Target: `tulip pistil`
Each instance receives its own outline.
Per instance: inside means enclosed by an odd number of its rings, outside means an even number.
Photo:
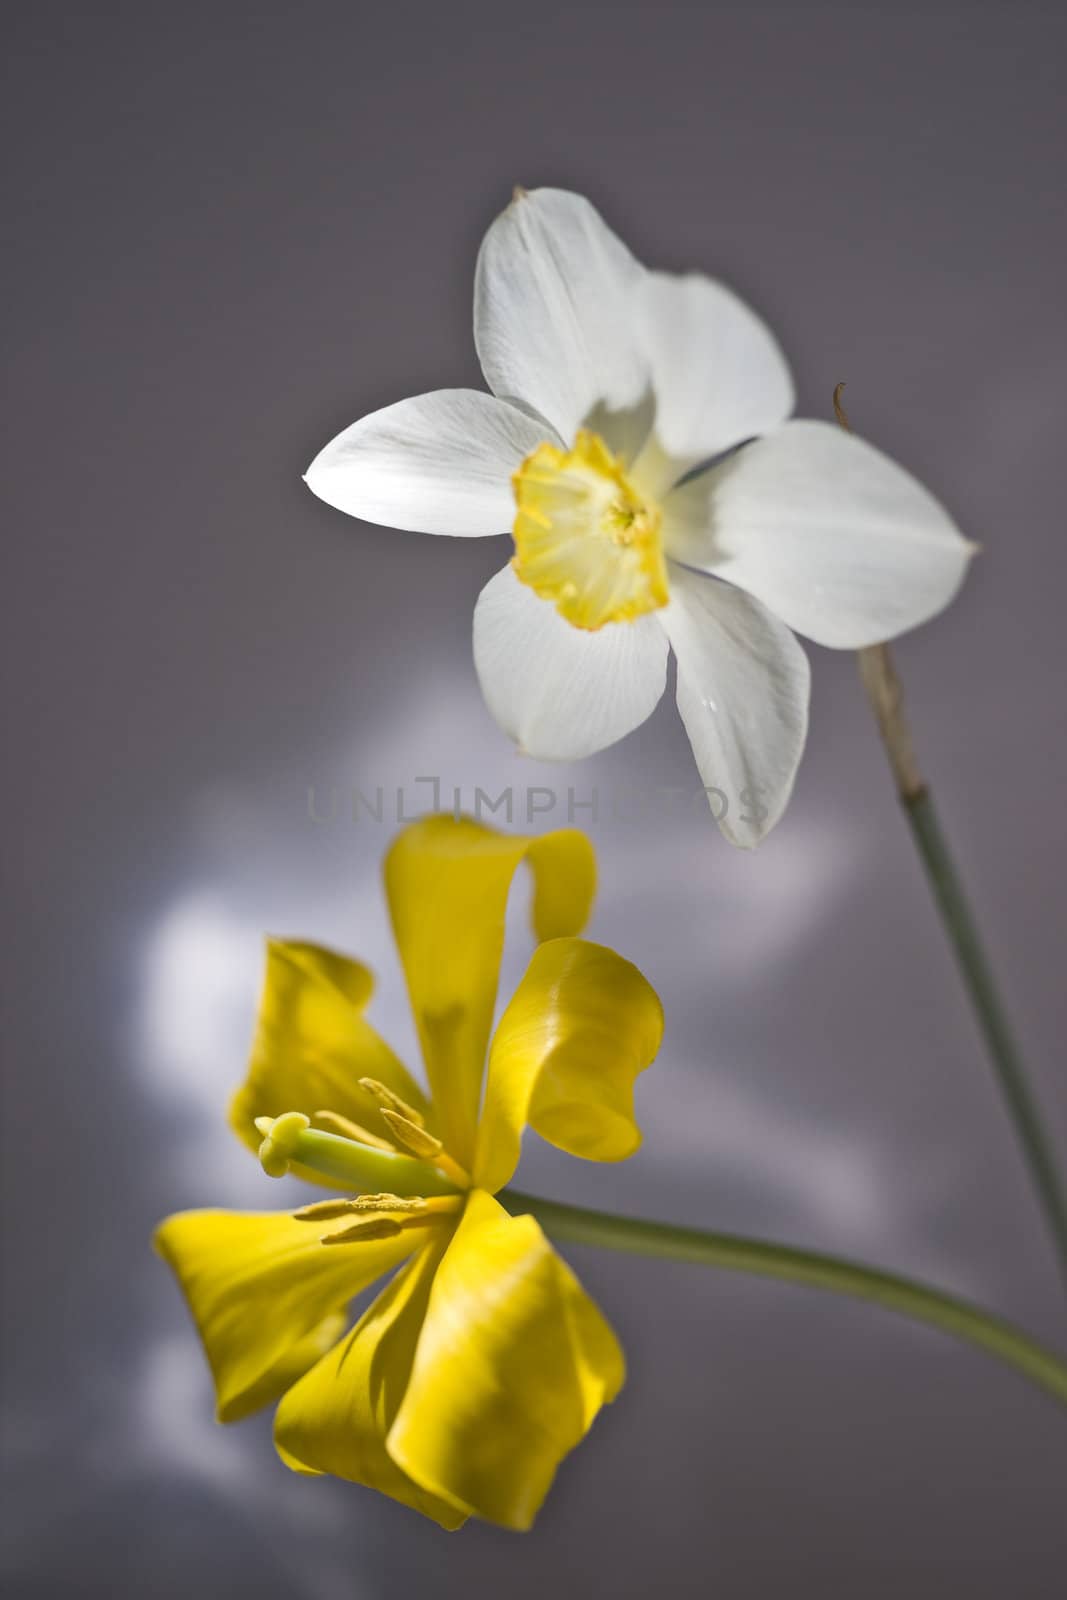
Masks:
[[[266,1116],[255,1119],[255,1125],[262,1138],[258,1153],[263,1170],[271,1177],[283,1177],[292,1169],[299,1176],[315,1175],[329,1180],[338,1187],[373,1194],[387,1192],[408,1196],[450,1196],[470,1184],[465,1173],[461,1184],[445,1174],[439,1160],[429,1163],[394,1148],[380,1149],[330,1131],[312,1127],[306,1114],[290,1111],[276,1118]]]

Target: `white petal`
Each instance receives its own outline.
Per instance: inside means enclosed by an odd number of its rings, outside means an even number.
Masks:
[[[741,449],[719,466],[673,491],[664,505],[664,539],[672,558],[717,574],[752,593],[794,629],[821,644],[841,648],[859,648],[891,638],[929,619],[951,602],[961,583],[975,547],[962,537],[944,508],[909,474],[874,447],[828,423],[797,420]]]
[[[473,636],[475,664],[485,699],[494,718],[525,752],[541,760],[571,760],[585,757],[619,740],[649,717],[664,691],[668,651],[666,637],[651,613],[632,622],[609,623],[595,632],[575,628],[517,578],[509,564],[485,586],[475,608]]]
[[[689,468],[737,444],[781,425],[793,410],[794,390],[789,368],[775,338],[763,321],[734,293],[721,284],[699,275],[679,276],[650,271],[638,287],[635,298],[637,327],[650,363],[656,402],[655,436],[659,447],[678,464],[673,481]]]
[[[735,845],[753,847],[775,826],[788,802],[806,738],[811,671],[805,654],[792,632],[749,596],[725,584],[671,566],[671,604],[658,614],[677,657],[677,701],[703,783],[709,791],[709,802],[724,835]]]
[[[490,226],[477,261],[474,306],[475,342],[486,380],[496,395],[525,401],[550,420],[568,443],[595,409],[623,410],[638,402],[649,377],[633,335],[631,292],[644,271],[587,200],[578,195],[547,188],[520,195]]]
[[[366,416],[341,433],[317,455],[305,477],[314,494],[341,511],[380,525],[438,534],[484,536],[508,532],[516,516],[510,476],[540,442],[556,437],[545,423],[492,396],[472,390],[443,390],[407,399]]]

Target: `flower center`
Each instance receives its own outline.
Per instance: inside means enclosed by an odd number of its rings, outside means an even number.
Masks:
[[[560,614],[574,626],[595,631],[610,622],[627,621],[666,605],[669,598],[666,565],[660,540],[660,508],[641,498],[624,473],[623,466],[596,433],[580,429],[573,449],[567,452],[545,441],[530,455],[512,478],[518,513],[514,525],[515,554],[512,564],[517,576],[542,598],[553,601]]]
[[[389,1181],[389,1192],[411,1196],[451,1196],[470,1187],[470,1175],[428,1130],[420,1113],[385,1084],[370,1078],[361,1078],[358,1085],[378,1103],[378,1111],[391,1136],[387,1140],[345,1117],[328,1110],[315,1112],[315,1120],[324,1126],[312,1128],[310,1116],[294,1110],[277,1117],[259,1116],[254,1123],[262,1138],[258,1154],[263,1169],[271,1177],[283,1177],[291,1168],[307,1170],[364,1193],[384,1190],[383,1178]]]
[[[316,1120],[328,1124],[325,1129],[313,1129],[309,1116],[294,1110],[276,1118],[265,1116],[254,1119],[262,1140],[258,1155],[267,1176],[282,1177],[292,1168],[318,1174],[360,1191],[356,1194],[311,1204],[294,1213],[296,1220],[317,1224],[342,1220],[346,1225],[338,1230],[329,1230],[320,1238],[324,1245],[351,1244],[394,1237],[409,1231],[455,1225],[464,1204],[470,1176],[445,1152],[441,1143],[424,1128],[422,1117],[390,1088],[374,1079],[362,1078],[359,1085],[378,1101],[380,1113],[397,1142],[385,1141],[342,1116],[326,1111],[316,1113]],[[390,1190],[375,1188],[384,1178],[393,1182]]]

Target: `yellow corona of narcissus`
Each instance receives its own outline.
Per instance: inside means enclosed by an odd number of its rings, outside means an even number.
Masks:
[[[573,829],[534,838],[506,836],[470,821],[434,816],[399,834],[385,860],[385,886],[427,1071],[426,1094],[364,1016],[374,981],[361,964],[311,944],[270,942],[265,986],[248,1074],[231,1105],[231,1125],[274,1177],[289,1171],[341,1193],[292,1213],[191,1210],[168,1218],[157,1231],[156,1246],[179,1277],[214,1375],[219,1420],[233,1421],[278,1398],[274,1436],[281,1459],[300,1473],[327,1473],[378,1489],[452,1529],[474,1515],[516,1530],[529,1528],[561,1462],[624,1382],[624,1357],[609,1325],[530,1215],[515,1215],[495,1197],[513,1177],[525,1126],[576,1157],[613,1162],[631,1154],[641,1139],[633,1117],[633,1083],[658,1050],[663,1023],[659,1000],[637,969],[610,950],[579,938],[594,893],[595,865],[589,840]],[[537,949],[494,1033],[492,1027],[510,882],[523,861],[532,869]],[[391,1273],[384,1288],[351,1329],[346,1308],[357,1294]]]

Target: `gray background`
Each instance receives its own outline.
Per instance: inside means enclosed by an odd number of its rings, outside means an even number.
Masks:
[[[985,550],[956,607],[899,648],[921,750],[967,871],[1062,1151],[1067,1127],[1062,1071],[1065,856],[1062,210],[1062,23],[1042,8],[407,5],[12,5],[6,24],[11,336],[5,650],[6,1125],[6,1564],[14,1596],[307,1597],[621,1595],[1047,1596],[1062,1592],[1067,1422],[1050,1401],[979,1355],[864,1306],[691,1268],[569,1252],[625,1339],[632,1372],[625,1394],[566,1465],[535,1533],[523,1541],[478,1525],[452,1537],[357,1487],[294,1478],[273,1458],[266,1421],[216,1429],[205,1368],[173,1284],[146,1244],[154,1220],[178,1206],[279,1200],[220,1120],[244,1060],[265,930],[332,941],[371,960],[383,977],[373,1017],[398,1045],[411,1040],[376,879],[389,827],[310,821],[306,798],[438,774],[446,785],[576,784],[582,797],[639,780],[691,786],[690,755],[670,700],[627,742],[571,773],[518,760],[483,710],[469,658],[470,608],[507,543],[432,539],[360,526],[312,499],[300,474],[320,444],[364,410],[424,388],[479,382],[468,320],[479,235],[517,182],[583,189],[646,261],[723,275],[778,327],[798,373],[802,413],[824,415],[842,377],[856,426],[923,476]],[[669,1032],[639,1097],[647,1147],[624,1169],[591,1168],[530,1148],[522,1179],[564,1197],[856,1253],[974,1295],[1061,1344],[1065,1314],[1042,1229],[893,798],[849,657],[815,650],[813,734],[787,819],[755,858],[731,852],[699,813],[659,827],[596,823],[604,886],[592,932],[637,960],[664,994]]]

